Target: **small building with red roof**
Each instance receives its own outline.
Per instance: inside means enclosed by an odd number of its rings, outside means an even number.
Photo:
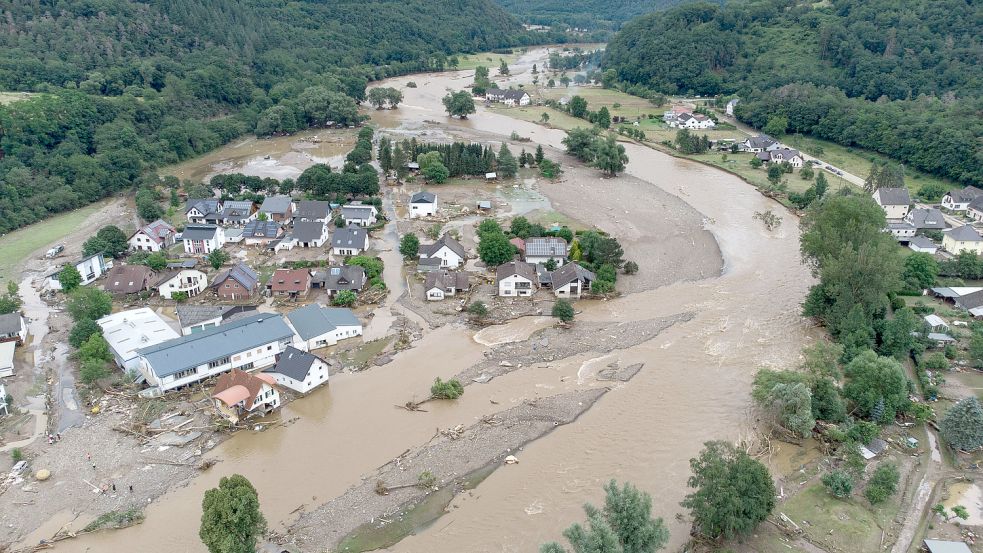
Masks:
[[[266,414],[280,406],[280,397],[275,385],[275,379],[272,375],[263,373],[251,374],[238,369],[234,369],[219,376],[211,396],[213,403],[220,415],[229,420],[234,424],[245,418],[257,414]]]
[[[310,290],[311,286],[311,273],[309,269],[277,269],[273,274],[267,284],[267,289],[271,295],[296,299],[302,297],[306,297]]]

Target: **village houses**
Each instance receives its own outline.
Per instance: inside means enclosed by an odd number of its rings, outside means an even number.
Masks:
[[[529,263],[514,261],[499,266],[496,271],[496,284],[499,296],[507,297],[526,296],[533,296],[538,286],[538,280],[535,266]]]
[[[149,289],[152,282],[155,276],[152,270],[148,267],[144,265],[116,265],[107,273],[107,277],[103,284],[104,291],[114,295],[122,295],[135,294]]]
[[[148,385],[162,392],[181,387],[236,368],[244,370],[264,368],[273,364],[276,358],[287,346],[292,345],[295,335],[282,316],[268,313],[257,313],[159,344],[137,350],[137,354],[140,358],[139,370]]]
[[[224,228],[216,225],[206,225],[187,225],[181,235],[181,239],[184,246],[185,253],[193,255],[206,255],[214,251],[222,248],[225,242]]]
[[[125,372],[140,370],[140,360],[137,350],[157,345],[179,337],[178,333],[157,314],[149,306],[110,314],[96,321],[102,330],[102,334],[109,346],[111,352],[117,365]]]
[[[316,387],[329,382],[329,365],[324,359],[312,353],[288,346],[278,359],[274,366],[263,370],[263,373],[271,375],[279,386],[283,386],[301,394],[305,394]]]
[[[872,196],[879,206],[884,210],[887,219],[892,220],[903,220],[908,214],[911,203],[911,199],[907,188],[900,187],[896,188],[883,187],[877,189]]]
[[[275,271],[266,285],[268,292],[275,297],[288,298],[294,300],[306,297],[310,291],[311,287],[311,273],[309,269],[294,269],[280,268]]]
[[[328,239],[329,235],[327,222],[323,221],[315,221],[295,221],[291,232],[291,236],[298,246],[306,248],[321,248]]]
[[[329,222],[332,209],[331,203],[327,201],[313,200],[302,200],[297,203],[294,212],[293,220],[295,225],[298,222]]]
[[[133,251],[142,251],[157,252],[165,250],[175,243],[177,232],[174,227],[162,220],[159,219],[138,229],[128,240],[129,248]]]
[[[933,208],[917,208],[910,211],[904,220],[918,231],[925,230],[944,230],[948,227],[943,214],[939,209]]]
[[[84,257],[81,259],[68,264],[74,266],[81,276],[81,280],[80,285],[88,285],[100,277],[113,267],[112,261],[106,259],[101,252]],[[47,287],[52,290],[63,290],[59,278],[59,274],[64,266],[53,273],[46,276],[45,282]]]
[[[266,197],[264,201],[259,209],[259,213],[265,215],[268,220],[281,224],[289,222],[293,216],[293,203],[290,196],[283,195]]]
[[[777,141],[766,135],[758,135],[756,136],[750,137],[739,145],[740,150],[751,153],[756,153],[768,151],[781,148],[781,146]]]
[[[527,263],[534,264],[544,264],[552,259],[558,266],[564,264],[567,260],[569,249],[568,245],[565,239],[558,237],[529,237],[524,242],[523,246],[524,258]]]
[[[799,151],[793,149],[783,148],[778,148],[759,152],[755,155],[765,163],[788,163],[794,168],[801,168],[804,163],[804,159]]]
[[[259,278],[256,272],[241,262],[233,266],[218,273],[213,280],[211,285],[220,299],[227,301],[240,301],[248,299],[258,292]]]
[[[362,324],[350,309],[342,308],[326,307],[316,303],[305,306],[294,310],[287,314],[287,319],[299,338],[295,347],[309,351],[315,349],[332,346],[345,339],[361,336],[363,329]]]
[[[351,256],[358,255],[368,249],[368,233],[366,229],[357,227],[346,227],[336,229],[332,237],[332,254],[340,256]]]
[[[17,312],[0,315],[0,342],[13,342],[20,344],[26,340],[27,334],[27,329],[24,318],[21,313]]]
[[[279,223],[271,220],[254,220],[245,225],[242,230],[242,235],[245,245],[267,245],[278,239],[281,233],[281,227]]]
[[[219,414],[234,424],[252,415],[264,415],[277,408],[280,404],[279,393],[275,385],[275,377],[264,373],[252,374],[238,369],[234,369],[219,376],[213,389],[211,398]]]
[[[596,275],[574,262],[566,264],[551,273],[550,279],[554,295],[559,298],[568,298],[579,299],[583,293],[589,291],[594,280],[596,280]]]
[[[703,114],[697,113],[682,113],[676,116],[675,120],[669,123],[669,127],[685,129],[709,129],[715,127],[715,122],[709,117]]]
[[[956,228],[944,234],[942,243],[943,249],[953,255],[957,255],[965,251],[972,252],[978,255],[983,254],[983,238],[977,230],[969,224]]]
[[[366,227],[374,225],[377,221],[378,211],[375,206],[367,204],[355,203],[341,206],[341,214],[346,226],[351,226]]]
[[[435,193],[421,191],[412,195],[409,204],[409,214],[410,218],[426,217],[435,215],[437,210],[437,199]]]
[[[421,245],[419,249],[418,255],[421,260],[439,260],[439,264],[433,263],[440,268],[448,268],[455,269],[459,267],[464,263],[466,256],[466,250],[458,241],[448,234],[444,234],[439,240],[432,244]]]
[[[527,92],[520,90],[505,90],[504,89],[487,89],[485,96],[488,101],[500,103],[509,107],[522,106],[528,106],[531,102],[531,97]]]
[[[938,252],[938,245],[928,237],[919,235],[911,238],[908,243],[908,248],[916,252],[928,253],[934,255]]]
[[[175,294],[184,294],[188,297],[194,297],[202,293],[208,286],[207,276],[202,271],[191,268],[176,268],[166,270],[155,277],[151,284],[151,289],[155,289],[162,298],[169,299],[174,299]]]
[[[983,194],[983,190],[974,186],[968,186],[961,189],[952,189],[944,195],[941,201],[941,207],[946,210],[958,212],[965,211],[968,209],[970,203],[977,197]]]
[[[361,291],[366,282],[365,271],[361,266],[351,265],[345,265],[341,266],[331,266],[324,269],[319,269],[314,271],[311,281],[312,288],[317,289],[321,289],[327,292],[329,296],[333,298],[338,292],[345,290],[357,293]]]
[[[469,288],[469,275],[464,272],[451,272],[444,270],[427,272],[424,283],[424,292],[425,296],[428,301],[440,301],[448,297],[452,297],[459,293],[466,292]]]
[[[214,224],[217,220],[222,209],[222,204],[221,200],[213,198],[203,198],[201,199],[189,199],[186,204],[185,214],[189,224],[206,224],[210,223]]]

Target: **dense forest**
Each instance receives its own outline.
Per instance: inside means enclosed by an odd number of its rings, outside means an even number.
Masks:
[[[787,118],[786,132],[808,134],[847,145],[872,149],[928,172],[971,184],[983,184],[983,117],[979,116],[983,107],[983,14],[975,3],[962,0],[837,0],[816,4],[791,0],[753,0],[725,5],[691,4],[641,17],[625,25],[608,46],[603,64],[613,80],[670,94],[736,95],[742,98],[736,114],[741,119],[761,129],[771,118]]]
[[[140,183],[154,186],[153,168],[197,155],[249,132],[273,134],[334,120],[352,123],[354,102],[363,101],[368,81],[410,72],[443,68],[449,54],[497,49],[560,38],[549,33],[530,33],[491,0],[342,0],[333,2],[270,0],[40,0],[30,2],[0,0],[0,90],[45,93],[0,107],[0,233],[25,225],[58,211],[72,209]],[[295,120],[283,122],[283,113],[295,114]]]
[[[524,21],[532,24],[565,26],[589,31],[602,30],[616,30],[625,22],[637,16],[679,4],[687,0],[497,0],[504,8]]]

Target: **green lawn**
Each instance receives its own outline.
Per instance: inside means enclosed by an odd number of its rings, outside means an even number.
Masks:
[[[37,93],[20,92],[0,92],[0,105],[6,105],[11,103],[17,101],[23,100],[33,96],[37,96]]]
[[[88,217],[103,207],[106,202],[99,202],[77,210],[53,216],[42,221],[9,233],[0,238],[0,280],[18,277],[14,272],[18,266],[25,261],[32,252],[55,242],[69,235],[79,227]]]
[[[459,63],[457,70],[463,70],[474,69],[479,66],[486,66],[489,70],[490,76],[498,75],[498,68],[502,59],[508,64],[515,63],[524,50],[520,49],[516,49],[510,54],[505,54],[489,52],[473,54],[458,55]]]
[[[580,96],[587,100],[589,110],[596,111],[602,107],[607,107],[612,116],[620,116],[634,120],[638,117],[646,118],[649,113],[654,114],[661,119],[664,108],[653,104],[645,99],[627,94],[617,90],[591,87],[578,87],[572,86],[568,88],[558,86],[554,88],[541,88],[539,92],[544,100],[552,99],[557,101],[565,97]],[[540,78],[549,80],[545,75]]]
[[[753,154],[740,154],[726,153],[726,160],[724,160],[725,152],[713,152],[705,154],[686,156],[721,168],[740,176],[755,186],[761,188],[770,188],[771,186],[767,178],[766,168],[753,168],[748,164]],[[799,175],[799,171],[795,170],[792,174],[785,174],[788,185],[788,192],[804,192],[815,180],[804,180]],[[826,177],[829,183],[830,192],[834,192],[845,186],[852,186],[840,177],[826,173]]]
[[[899,508],[899,494],[895,494],[890,500],[877,507],[870,506],[862,495],[855,492],[854,497],[846,501],[836,499],[829,495],[822,484],[817,481],[775,509],[784,513],[802,527],[804,520],[809,523],[804,528],[815,542],[829,546],[828,550],[848,553],[853,552],[861,553],[879,550],[881,538],[881,528],[888,528]]]

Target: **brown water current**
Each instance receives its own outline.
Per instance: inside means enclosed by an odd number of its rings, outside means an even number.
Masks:
[[[425,397],[435,375],[447,378],[480,361],[485,347],[527,337],[544,323],[531,317],[473,337],[474,332],[451,324],[431,331],[390,364],[361,373],[333,375],[329,386],[285,407],[281,417],[297,422],[263,432],[245,432],[221,444],[208,455],[222,460],[207,472],[148,506],[146,523],[125,530],[95,534],[58,544],[56,551],[141,552],[205,552],[197,536],[202,494],[226,474],[241,473],[254,482],[271,529],[281,530],[301,504],[312,508],[344,493],[364,475],[412,447],[425,443],[437,429],[469,423],[530,398],[576,389],[579,379],[616,360],[622,366],[645,362],[644,369],[629,383],[616,387],[573,424],[560,428],[517,453],[521,463],[497,470],[472,492],[455,500],[448,514],[428,529],[397,544],[392,550],[412,552],[532,552],[582,515],[582,502],[602,500],[601,485],[609,479],[629,480],[653,495],[653,513],[666,519],[672,532],[671,549],[686,541],[688,524],[675,519],[689,473],[688,462],[708,439],[736,439],[754,425],[748,418],[750,380],[757,367],[795,365],[811,328],[798,314],[811,277],[799,259],[797,219],[735,176],[628,143],[628,178],[602,179],[597,175],[539,187],[557,211],[609,230],[624,240],[628,257],[637,260],[653,285],[628,286],[634,293],[607,302],[578,302],[578,319],[588,321],[638,321],[693,311],[695,318],[669,328],[650,341],[606,354],[581,355],[515,371],[484,384],[472,384],[459,402],[430,402],[426,413],[409,413],[393,406]],[[505,140],[513,131],[558,151],[565,133],[483,110],[464,121],[448,119],[439,101],[448,89],[459,89],[471,82],[473,71],[400,77],[380,84],[402,88],[406,101],[398,110],[372,113],[378,125],[404,131],[437,128],[458,136],[496,136]],[[529,82],[528,67],[543,60],[546,51],[536,49],[513,66],[514,79]],[[786,219],[779,229],[769,233],[752,215],[771,208]],[[679,234],[666,226],[668,211],[678,220],[688,217],[695,231]],[[411,79],[419,88],[404,88]]]

